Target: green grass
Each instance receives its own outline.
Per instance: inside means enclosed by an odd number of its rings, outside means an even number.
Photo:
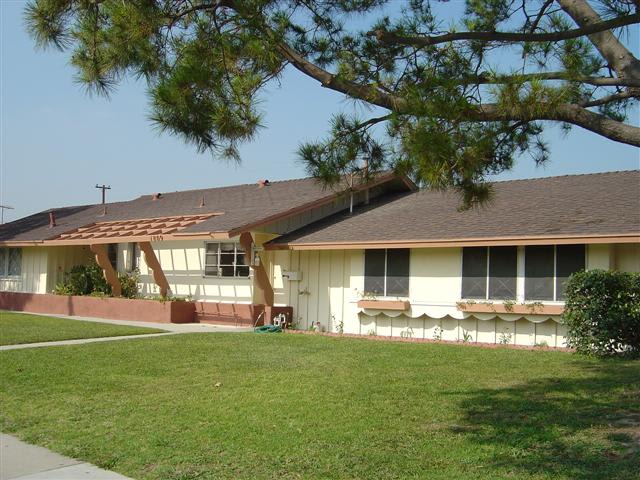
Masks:
[[[20,438],[138,479],[184,480],[189,479],[337,478],[522,479],[640,479],[640,362],[596,361],[567,353],[425,344],[392,343],[305,335],[191,334],[87,345],[0,352],[0,391],[2,431],[17,434]]]
[[[0,311],[0,345],[11,345],[52,341],[117,336],[134,335],[163,332],[163,330],[140,327],[81,321],[13,312]]]

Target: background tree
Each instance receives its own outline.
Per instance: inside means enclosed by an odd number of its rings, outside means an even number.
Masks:
[[[27,27],[38,45],[70,50],[78,79],[89,91],[107,95],[126,75],[145,78],[151,100],[151,119],[163,130],[180,135],[200,150],[238,159],[238,144],[252,139],[260,125],[259,99],[264,86],[280,76],[286,65],[357,102],[377,108],[370,118],[336,114],[325,141],[300,145],[299,153],[310,173],[333,185],[346,175],[357,173],[361,181],[381,169],[394,168],[409,174],[421,184],[437,188],[458,187],[467,206],[486,198],[491,190],[484,177],[512,168],[514,157],[527,151],[540,164],[549,156],[541,135],[545,123],[557,122],[567,129],[575,125],[617,142],[640,146],[640,127],[626,121],[629,110],[640,97],[640,62],[624,43],[625,32],[640,23],[640,3],[636,0],[540,0],[467,0],[464,16],[453,27],[434,17],[429,0],[355,0],[33,0],[26,8]]]

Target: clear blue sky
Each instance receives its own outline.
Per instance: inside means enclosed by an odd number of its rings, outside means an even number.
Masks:
[[[158,134],[147,119],[147,101],[143,84],[130,82],[122,85],[110,100],[88,97],[73,80],[74,72],[69,66],[66,54],[55,51],[36,51],[25,31],[22,15],[25,1],[0,0],[1,31],[0,188],[0,203],[14,206],[15,210],[5,212],[5,222],[48,208],[99,202],[100,191],[94,188],[96,183],[111,184],[108,201],[126,200],[143,194],[253,182],[261,178],[274,180],[300,177],[305,174],[294,153],[301,141],[323,138],[331,113],[350,108],[351,104],[340,95],[322,88],[316,83],[292,71],[286,72],[280,88],[273,86],[264,100],[265,126],[255,142],[241,148],[242,165],[231,164],[197,152],[178,138]],[[519,178],[640,168],[640,150],[615,143],[576,128],[565,138],[555,128],[547,130],[552,152],[549,165],[538,169],[528,157],[519,160],[514,170],[499,178]],[[443,12],[452,13],[460,2],[442,5]],[[638,28],[632,33],[631,44],[638,45]],[[634,123],[640,123],[637,110],[633,115]]]

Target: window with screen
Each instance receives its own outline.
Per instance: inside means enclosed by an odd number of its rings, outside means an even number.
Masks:
[[[405,297],[409,295],[409,283],[410,253],[410,249],[377,249],[375,250],[365,250],[365,277],[364,288],[365,292],[376,295],[385,296],[400,296]]]
[[[5,277],[20,276],[22,269],[22,248],[0,248],[0,276]]]
[[[564,300],[566,283],[570,275],[585,268],[585,260],[586,250],[584,245],[560,245],[556,246],[528,246],[525,250],[525,299],[530,300],[538,300],[559,301]]]
[[[584,245],[560,245],[556,247],[556,300],[565,300],[565,294],[566,284],[570,275],[585,268],[586,250]]]
[[[230,277],[249,277],[250,272],[250,268],[245,259],[245,251],[239,244],[230,242],[228,243],[205,243],[205,261],[204,276]]]
[[[554,300],[554,287],[555,257],[554,246],[527,246],[525,249],[525,298],[528,300]]]
[[[461,297],[468,299],[490,300],[515,299],[517,294],[517,247],[506,246],[508,247],[467,247],[463,248],[462,271],[462,286]]]
[[[139,244],[132,242],[127,245],[126,254],[127,257],[126,262],[126,267],[129,272],[135,272],[139,267]]]
[[[471,247],[463,249],[463,267],[462,290],[462,298],[473,299],[486,299],[487,293],[487,247]]]
[[[511,299],[515,299],[517,294],[517,247],[506,246],[508,247],[489,247],[489,291],[488,298],[498,300]]]
[[[107,251],[109,261],[111,265],[114,269],[117,269],[118,249],[118,244],[115,244],[111,243],[113,244],[108,244]]]

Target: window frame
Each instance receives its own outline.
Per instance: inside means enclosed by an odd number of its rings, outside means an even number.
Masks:
[[[238,242],[204,242],[204,256],[202,276],[205,278],[216,278],[239,279],[248,279],[252,277],[252,270],[251,265],[246,263],[238,264],[239,255],[244,257],[245,251]],[[232,264],[221,264],[222,244],[234,244],[233,255],[233,260]],[[233,275],[222,275],[222,267],[233,267]],[[207,263],[207,254],[215,255],[216,259],[216,265]],[[247,275],[238,275],[239,267],[247,267]],[[217,272],[216,274],[207,274],[207,267],[215,267]],[[210,245],[217,245],[217,250],[214,252],[209,252],[208,247]]]
[[[524,260],[524,269],[523,273],[524,289],[523,288],[524,301],[537,302],[535,301],[546,302],[564,303],[565,299],[559,297],[558,286],[559,286],[558,277],[558,247],[579,246],[583,248],[583,269],[587,269],[588,251],[587,245],[583,244],[556,244],[552,245],[545,245],[553,247],[553,258],[552,299],[542,300],[528,297],[526,293],[526,285],[527,279],[526,272],[527,252],[527,247],[531,247],[536,245],[526,245],[523,250]]]
[[[137,271],[139,271],[140,249],[138,242],[129,242],[127,245],[127,250],[125,270],[130,273]]]
[[[388,252],[390,249],[364,249],[364,263],[363,267],[364,273],[363,278],[366,285],[366,252],[372,250],[384,250],[384,263],[383,286],[383,293],[375,296],[387,298],[409,298],[410,293],[411,273],[411,249],[407,248],[400,249],[391,249],[392,250],[406,250],[408,254],[408,259],[407,280],[407,285],[406,294],[388,294]],[[365,288],[365,293],[375,293],[373,292],[367,292]]]
[[[22,247],[0,247],[0,254],[4,260],[0,267],[1,267],[0,274],[0,278],[7,279],[16,279],[22,276]],[[15,251],[19,252],[20,259],[19,266],[19,272],[16,274],[10,274],[10,257],[11,251]]]
[[[516,249],[515,268],[513,279],[515,280],[514,291],[514,296],[511,298],[500,298],[491,296],[491,248],[502,248],[503,246],[466,247],[461,247],[460,257],[461,261],[460,268],[460,296],[461,300],[468,300],[484,302],[503,301],[516,301],[518,297],[518,282],[519,270],[518,265],[519,253],[517,246],[507,245],[507,247]],[[470,248],[481,248],[485,250],[484,297],[467,297],[463,296],[464,277],[464,250]]]

